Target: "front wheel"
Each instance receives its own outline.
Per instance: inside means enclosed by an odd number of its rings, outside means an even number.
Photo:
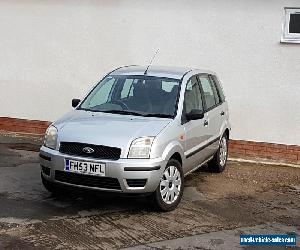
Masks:
[[[218,173],[223,172],[226,166],[228,155],[228,139],[226,134],[224,134],[221,139],[220,142],[219,147],[213,158],[208,164],[210,169],[214,172]]]
[[[170,159],[164,171],[159,184],[156,190],[150,198],[152,203],[155,207],[157,209],[161,211],[170,211],[175,209],[179,204],[183,194],[184,182],[184,178],[182,168],[180,162],[174,159]]]

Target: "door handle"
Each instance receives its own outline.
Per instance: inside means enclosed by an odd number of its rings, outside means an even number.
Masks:
[[[225,112],[223,111],[219,114],[222,116],[226,115],[225,114]]]
[[[206,119],[204,122],[204,126],[208,126],[208,121]]]

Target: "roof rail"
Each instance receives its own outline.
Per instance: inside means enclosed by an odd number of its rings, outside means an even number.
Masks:
[[[136,65],[132,64],[134,65],[129,65],[121,66],[117,68],[116,68],[107,74],[108,75],[115,71],[117,71],[119,69],[133,66],[139,66],[137,65]]]

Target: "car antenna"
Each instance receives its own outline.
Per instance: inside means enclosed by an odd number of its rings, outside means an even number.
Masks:
[[[152,64],[152,63],[154,60],[159,51],[159,48],[158,48],[150,61],[150,62],[146,69],[144,73],[144,75],[146,75],[149,68]]]

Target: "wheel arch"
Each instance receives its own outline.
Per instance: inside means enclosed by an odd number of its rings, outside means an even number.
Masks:
[[[230,136],[230,132],[228,128],[226,128],[223,134],[225,134],[227,137],[227,139],[231,138],[228,136]]]
[[[175,152],[170,158],[170,159],[174,159],[178,161],[181,165],[182,167],[182,158],[180,154],[181,153]]]
[[[179,161],[182,167],[183,167],[184,163],[184,152],[183,148],[181,144],[177,142],[170,142],[172,143],[168,144],[163,153],[163,159],[166,161],[168,161],[173,158]]]

